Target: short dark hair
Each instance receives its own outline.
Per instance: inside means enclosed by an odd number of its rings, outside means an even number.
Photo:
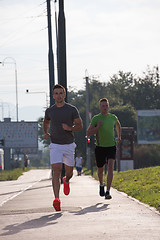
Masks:
[[[54,85],[53,86],[53,91],[56,89],[61,88],[59,89],[63,89],[64,93],[66,93],[65,89],[62,85],[58,84]]]
[[[109,102],[107,98],[103,98],[99,100],[99,104],[102,102],[107,102],[109,105]]]

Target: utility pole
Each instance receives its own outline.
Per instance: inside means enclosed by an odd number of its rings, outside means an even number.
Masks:
[[[49,79],[50,95],[50,106],[54,104],[54,101],[52,93],[52,88],[55,83],[54,70],[54,61],[52,45],[52,38],[51,21],[51,13],[50,4],[50,0],[47,0],[47,12],[48,28],[48,36],[49,50],[48,54],[49,68]]]
[[[87,129],[89,125],[89,81],[88,81],[89,79],[87,75],[87,70],[86,73],[86,78],[85,76],[86,82],[86,132],[87,130]],[[89,145],[88,140],[87,138],[86,145],[86,152],[87,164],[87,168],[88,170],[91,169],[91,160],[90,147],[87,145]]]
[[[57,56],[58,68],[58,83],[62,85],[65,88],[66,92],[66,102],[67,100],[67,75],[66,58],[66,31],[65,22],[64,5],[64,0],[59,0],[59,7],[58,24],[58,52]]]

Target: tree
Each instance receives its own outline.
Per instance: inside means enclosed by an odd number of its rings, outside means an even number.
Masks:
[[[133,86],[134,86],[135,78],[131,72],[124,73],[123,71],[119,71],[118,74],[114,74],[111,78],[107,85],[107,88],[110,94],[110,99],[111,97],[110,104],[111,106],[122,105],[131,104],[130,100],[130,96]]]
[[[160,105],[160,92],[159,77],[158,68],[156,67],[153,68],[153,70],[150,70],[149,66],[147,70],[144,74],[144,77],[138,77],[135,81],[134,86],[132,90],[132,100],[130,97],[130,101],[133,106],[138,110],[139,109],[144,109],[142,110],[149,109],[158,109]]]
[[[134,107],[128,104],[129,105],[117,106],[116,106],[110,109],[110,112],[116,115],[118,118],[120,122],[122,127],[134,127],[135,130],[137,126],[137,115],[135,110]]]
[[[160,89],[159,68],[154,66],[152,70],[148,67],[146,71],[147,72],[144,72],[142,77],[137,77],[133,76],[133,74],[129,72],[125,73],[121,71],[118,72],[118,74],[114,74],[111,78],[107,85],[108,90],[111,94],[111,99],[115,99],[114,98],[118,100],[115,105],[124,105],[129,104],[135,108],[136,110],[143,109],[158,109],[160,105]]]
[[[90,106],[89,111],[91,112],[92,116],[99,113],[98,102],[100,98],[107,97],[110,103],[110,111],[116,115],[117,115],[123,127],[134,127],[136,130],[136,110],[141,109],[158,109],[160,105],[160,86],[159,71],[158,67],[154,67],[151,71],[149,67],[144,73],[142,77],[137,77],[130,72],[126,72],[120,71],[112,76],[108,82],[101,82],[94,79],[89,81],[89,96]],[[83,130],[79,132],[75,133],[75,138],[78,150],[85,156],[86,140],[86,130],[89,126],[86,126],[86,90],[79,90],[77,91],[72,89],[68,93],[68,102],[74,105],[78,108],[83,121]],[[39,131],[39,139],[45,146],[49,146],[49,140],[47,141],[43,139],[43,118],[38,119]]]
[[[44,139],[43,124],[43,117],[40,117],[38,120],[38,140],[44,144],[44,147],[47,147],[50,143],[50,139],[46,140]]]

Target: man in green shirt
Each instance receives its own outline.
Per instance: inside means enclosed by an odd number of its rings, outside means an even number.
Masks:
[[[118,119],[115,115],[108,112],[109,108],[109,102],[107,98],[104,98],[100,99],[99,104],[100,113],[92,118],[90,125],[87,131],[87,136],[90,136],[96,134],[96,143],[95,154],[98,172],[98,176],[100,185],[100,196],[105,196],[105,199],[111,199],[110,190],[113,177],[114,161],[115,163],[116,153],[116,145],[114,133],[114,127],[116,127],[117,134],[118,138],[117,139],[117,143],[121,143],[121,127],[120,123]],[[104,166],[107,162],[108,167],[107,182],[107,190],[105,193],[104,186],[105,186],[103,182],[103,172]]]

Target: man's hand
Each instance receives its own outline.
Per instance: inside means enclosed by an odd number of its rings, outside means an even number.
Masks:
[[[67,131],[72,131],[72,127],[71,127],[64,123],[62,123],[62,128]]]
[[[50,138],[50,134],[49,133],[45,133],[44,135],[44,139],[47,140]]]
[[[118,137],[117,139],[117,143],[120,144],[121,142],[121,137]]]
[[[99,122],[98,120],[97,127],[99,128],[102,124],[103,123],[101,119]]]

